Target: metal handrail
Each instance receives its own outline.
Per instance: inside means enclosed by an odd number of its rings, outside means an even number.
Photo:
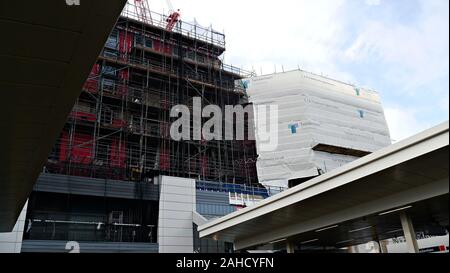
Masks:
[[[251,186],[243,184],[222,183],[218,182],[202,181],[201,180],[196,182],[196,187],[198,190],[209,191],[223,192],[234,193],[239,193],[253,195],[258,195],[262,196],[266,198],[286,190],[287,188],[282,187],[256,186]]]
[[[224,48],[225,46],[225,35],[219,32],[213,30],[212,27],[206,28],[201,26],[197,24],[193,24],[186,22],[180,20],[176,25],[172,31],[173,32],[179,33],[188,37],[206,42]],[[147,11],[149,16],[152,19],[148,22],[142,22],[161,28],[165,29],[166,28],[168,16],[152,11]],[[142,21],[139,17],[135,10],[136,10],[135,5],[131,3],[127,2],[120,16],[138,21]]]

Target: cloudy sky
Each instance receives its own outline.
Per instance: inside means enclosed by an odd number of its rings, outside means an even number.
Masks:
[[[326,75],[341,80],[377,90],[381,95],[392,138],[398,141],[447,120],[449,113],[449,0],[252,0],[172,0],[173,7],[181,9],[183,20],[190,21],[195,17],[198,23],[205,26],[212,24],[214,29],[225,32],[227,45],[224,62],[265,74],[297,68]],[[158,11],[169,10],[165,0],[149,0],[151,9]]]

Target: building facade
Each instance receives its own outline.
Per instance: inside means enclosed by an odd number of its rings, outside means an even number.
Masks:
[[[168,17],[152,12],[143,17],[133,5],[128,4],[111,33],[90,74],[51,152],[13,234],[0,237],[10,248],[4,252],[106,252],[110,253],[233,252],[233,245],[228,242],[200,238],[196,227],[212,219],[223,216],[260,201],[287,188],[345,164],[389,144],[389,134],[378,95],[372,91],[358,88],[302,71],[257,77],[251,73],[222,63],[221,57],[225,50],[225,36],[211,29],[179,21],[171,29],[167,29]],[[221,107],[253,104],[254,110],[260,105],[277,104],[280,111],[277,122],[278,143],[275,149],[264,153],[254,140],[187,140],[176,141],[171,138],[170,125],[177,119],[171,116],[171,110],[180,105],[186,106],[193,113],[193,98],[199,98],[202,106],[213,105]],[[245,133],[254,129],[252,124],[244,123]],[[191,115],[190,126],[196,124]],[[221,121],[226,124],[224,114]]]
[[[179,21],[171,29],[167,28],[168,17],[151,12],[144,19],[136,7],[128,4],[114,27],[77,100],[39,178],[29,199],[23,230],[22,252],[197,252],[205,251],[222,252],[233,250],[228,243],[198,240],[195,227],[208,219],[221,216],[267,196],[269,191],[257,185],[255,142],[250,140],[235,141],[173,140],[170,135],[170,125],[175,119],[169,115],[173,106],[186,104],[192,112],[193,97],[199,97],[203,105],[217,105],[223,109],[226,105],[238,105],[246,102],[245,90],[235,85],[236,81],[251,74],[221,62],[221,56],[225,50],[225,36],[213,30]]]

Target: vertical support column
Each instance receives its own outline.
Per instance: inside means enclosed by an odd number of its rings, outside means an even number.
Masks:
[[[409,216],[404,212],[400,214],[400,218],[404,234],[405,239],[406,239],[408,251],[410,253],[419,253],[419,250],[415,232],[413,226],[412,222]]]
[[[380,248],[380,253],[384,253],[382,254],[388,253],[387,245],[387,241],[385,240],[381,240],[383,241],[378,241]]]
[[[288,254],[293,254],[295,251],[295,246],[292,241],[288,240],[286,240],[286,249]]]
[[[158,227],[158,234],[159,253],[194,253],[194,248],[193,213],[196,207],[196,181],[192,179],[172,177],[164,176],[160,176],[160,197],[159,204]]]

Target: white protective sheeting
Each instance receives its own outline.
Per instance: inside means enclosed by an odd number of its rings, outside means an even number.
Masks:
[[[310,177],[318,175],[320,171],[326,172],[341,166],[358,158],[354,156],[312,150],[316,145],[321,144],[367,152],[372,152],[391,144],[389,132],[378,93],[310,73],[298,70],[289,72],[251,78],[244,80],[250,102],[254,104],[254,109],[261,105],[278,105],[278,144],[273,151],[264,151],[257,136],[257,150],[258,154],[257,169],[260,183],[272,186],[286,186],[289,179]],[[263,118],[255,111],[256,120]]]

